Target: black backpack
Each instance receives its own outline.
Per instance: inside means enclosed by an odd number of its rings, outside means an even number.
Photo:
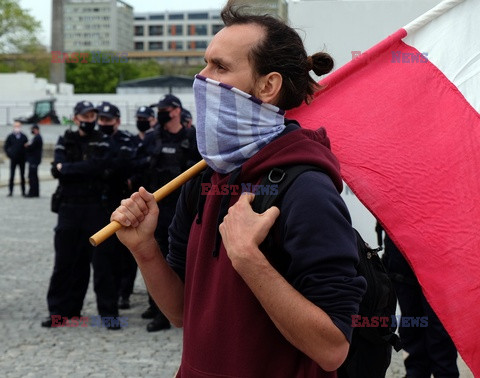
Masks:
[[[378,253],[382,248],[373,249],[362,238],[358,231],[354,229],[356,237],[359,260],[357,267],[358,274],[364,277],[367,283],[367,290],[360,304],[358,322],[355,324],[362,325],[362,320],[367,319],[365,326],[354,328],[348,356],[337,372],[338,378],[384,378],[391,361],[392,346],[397,352],[401,349],[400,340],[392,324],[392,318],[395,314],[397,299],[392,283]],[[252,204],[253,210],[260,213],[279,202],[282,197],[294,180],[303,172],[320,169],[319,167],[307,165],[297,165],[293,166],[273,168],[260,182],[259,188],[271,188],[273,184],[278,186],[278,195],[272,195],[257,193]],[[273,241],[268,239],[259,247],[271,250]]]
[[[375,327],[355,327],[353,333],[348,356],[337,372],[338,378],[384,378],[391,361],[392,346],[398,352],[401,348],[400,339],[395,333],[395,329],[392,325],[392,318],[395,314],[397,299],[392,283],[378,253],[383,247],[373,249],[362,238],[358,231],[354,229],[356,237],[359,260],[357,267],[358,275],[365,277],[367,284],[367,290],[360,304],[359,313],[360,319],[358,324],[362,324],[362,319],[367,319],[369,325],[372,320],[376,319],[382,323]],[[319,167],[308,165],[296,165],[292,166],[273,168],[260,182],[251,208],[257,213],[261,213],[279,202],[289,187],[300,174],[307,171],[320,171]],[[192,215],[196,214],[197,206],[200,193],[201,174],[191,186],[187,198],[187,207]],[[275,242],[270,233],[260,247],[277,269],[281,266],[282,257],[273,256],[271,252],[279,249],[274,248]],[[269,190],[273,188],[278,190]]]

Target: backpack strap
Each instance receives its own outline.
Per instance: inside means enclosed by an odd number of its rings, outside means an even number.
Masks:
[[[259,190],[254,199],[252,206],[253,210],[258,213],[262,213],[275,204],[279,202],[290,186],[299,175],[304,172],[313,170],[317,171],[321,171],[320,167],[312,165],[293,165],[291,166],[285,166],[272,168],[269,173],[264,176],[260,182],[260,188],[266,188],[269,190]]]

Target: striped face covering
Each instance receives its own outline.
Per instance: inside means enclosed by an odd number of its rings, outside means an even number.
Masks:
[[[230,172],[239,167],[263,147],[270,142],[285,129],[284,120],[284,111],[273,105],[265,103],[254,97],[234,87],[196,74],[193,85],[197,114],[196,133],[199,152],[210,167],[217,172],[225,174]]]

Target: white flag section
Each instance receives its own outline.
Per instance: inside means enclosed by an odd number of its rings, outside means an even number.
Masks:
[[[428,51],[428,60],[438,68],[460,91],[471,105],[478,111],[480,110],[480,1],[449,0],[441,3],[426,14],[404,27],[408,35],[402,40],[407,44],[414,47],[421,52]],[[449,17],[438,17],[447,12]]]
[[[325,87],[312,102],[288,113],[287,118],[297,119],[305,128],[325,127],[332,142],[332,150],[340,160],[343,179],[359,199],[382,224],[411,265],[429,302],[452,338],[461,356],[476,376],[480,376],[480,303],[480,116],[480,0],[456,0],[443,2],[416,20],[379,43],[323,80]]]

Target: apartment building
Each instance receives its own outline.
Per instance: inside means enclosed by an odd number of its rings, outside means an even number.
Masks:
[[[128,4],[121,0],[64,0],[64,52],[83,51],[107,51],[124,52],[133,50],[133,8]]]
[[[167,12],[135,13],[134,20],[134,50],[137,52],[158,52],[157,57],[161,60],[172,53],[179,52],[178,56],[190,56],[197,60],[203,61],[203,53],[212,38],[223,26],[220,16],[220,10],[211,10]]]
[[[161,62],[192,64],[202,64],[204,51],[215,34],[224,26],[220,16],[220,9],[206,9],[195,11],[188,11],[135,13],[134,20],[134,52],[129,54],[129,58],[135,59],[152,57]],[[244,3],[252,7],[254,12],[276,14],[283,19],[287,19],[287,0],[274,0],[250,1],[236,0],[239,5]]]

